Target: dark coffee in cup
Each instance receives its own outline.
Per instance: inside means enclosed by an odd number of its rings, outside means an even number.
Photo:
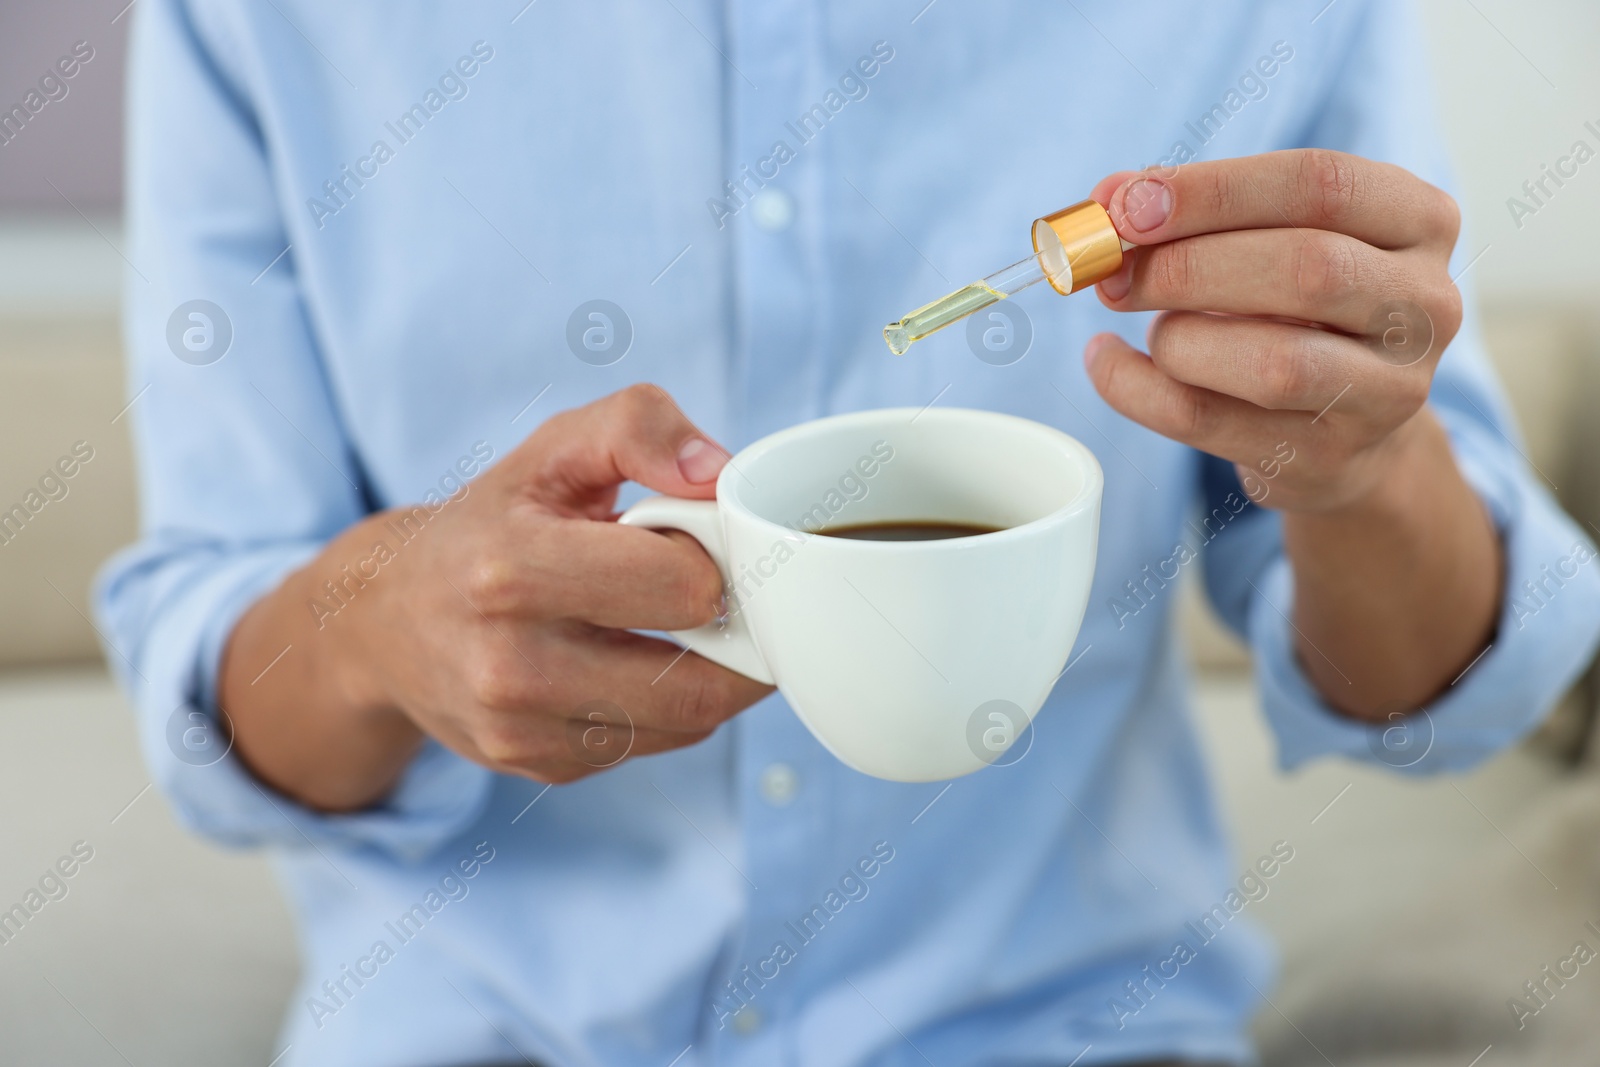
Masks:
[[[849,539],[898,542],[955,539],[997,532],[1002,528],[986,525],[929,521],[897,521],[872,523],[826,528],[816,531],[820,535]]]

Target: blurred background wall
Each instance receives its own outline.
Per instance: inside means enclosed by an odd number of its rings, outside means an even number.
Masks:
[[[95,55],[70,82],[70,91],[65,99],[51,102],[27,128],[25,142],[6,146],[0,162],[0,210],[12,213],[27,211],[71,213],[61,194],[83,209],[102,213],[114,210],[120,197],[122,134],[121,110],[126,31],[129,19],[119,4],[93,0],[51,0],[47,3],[14,3],[0,15],[0,98],[9,107],[76,42],[87,41]]]

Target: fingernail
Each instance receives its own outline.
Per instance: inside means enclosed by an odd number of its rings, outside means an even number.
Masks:
[[[1131,289],[1133,265],[1132,256],[1128,253],[1124,253],[1124,259],[1122,265],[1116,273],[1102,280],[1099,284],[1102,294],[1109,300],[1118,301],[1125,297]]]
[[[677,464],[683,479],[692,484],[702,484],[714,480],[726,464],[728,457],[718,448],[701,437],[692,437],[681,447],[677,456]]]
[[[1124,186],[1120,193],[1123,219],[1136,231],[1143,233],[1155,229],[1167,220],[1172,210],[1172,195],[1170,187],[1166,183],[1156,179],[1142,178],[1131,182]]]

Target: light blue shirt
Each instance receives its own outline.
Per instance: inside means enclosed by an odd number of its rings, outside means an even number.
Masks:
[[[1222,616],[1250,640],[1264,708],[1288,768],[1330,753],[1427,772],[1466,768],[1527,732],[1584,663],[1600,629],[1600,587],[1587,543],[1527,470],[1471,315],[1441,363],[1433,401],[1508,548],[1507,602],[1493,647],[1407,729],[1386,734],[1331,714],[1295,663],[1287,620],[1294,594],[1274,514],[1244,501],[1231,469],[1118,417],[1087,383],[1080,353],[1096,330],[1142,339],[1148,319],[1036,290],[1018,299],[1034,335],[1021,360],[979,360],[958,326],[893,359],[879,336],[884,321],[1025,254],[1029,224],[1120,168],[1318,144],[1395,162],[1447,187],[1412,15],[1391,3],[1227,3],[974,5],[767,0],[449,5],[144,1],[134,13],[126,337],[144,506],[142,539],[107,566],[96,599],[113,661],[137,703],[150,770],[186,824],[223,843],[272,848],[303,932],[304,978],[285,1015],[286,1065],[421,1065],[533,1058],[555,1066],[1096,1064],[1176,1055],[1240,1060],[1273,963],[1248,906],[1294,858],[1294,840],[1263,857],[1231,854],[1188,708],[1189,676],[1172,636],[1173,575],[1194,566]],[[851,772],[826,753],[775,695],[698,744],[547,790],[429,746],[380,808],[332,818],[303,809],[204,747],[221,646],[245,607],[371,509],[426,499],[513,449],[541,420],[640,380],[660,383],[706,431],[734,450],[774,430],[837,411],[931,403],[1007,411],[1063,428],[1097,452],[1106,480],[1098,576],[1078,644],[1020,759],[944,785],[891,784]],[[611,301],[611,349],[581,304]]]

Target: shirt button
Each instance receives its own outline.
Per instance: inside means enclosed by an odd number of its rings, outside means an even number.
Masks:
[[[780,762],[769,765],[762,771],[759,782],[759,789],[764,799],[773,806],[783,807],[792,802],[798,790],[799,780],[797,773],[790,765]]]
[[[734,1015],[731,1021],[731,1026],[734,1031],[741,1036],[752,1036],[762,1025],[763,1019],[759,1011],[753,1006],[747,1006]]]
[[[758,227],[769,232],[778,232],[788,229],[794,220],[796,209],[795,200],[788,194],[778,189],[766,188],[756,193],[750,203],[753,220]]]

